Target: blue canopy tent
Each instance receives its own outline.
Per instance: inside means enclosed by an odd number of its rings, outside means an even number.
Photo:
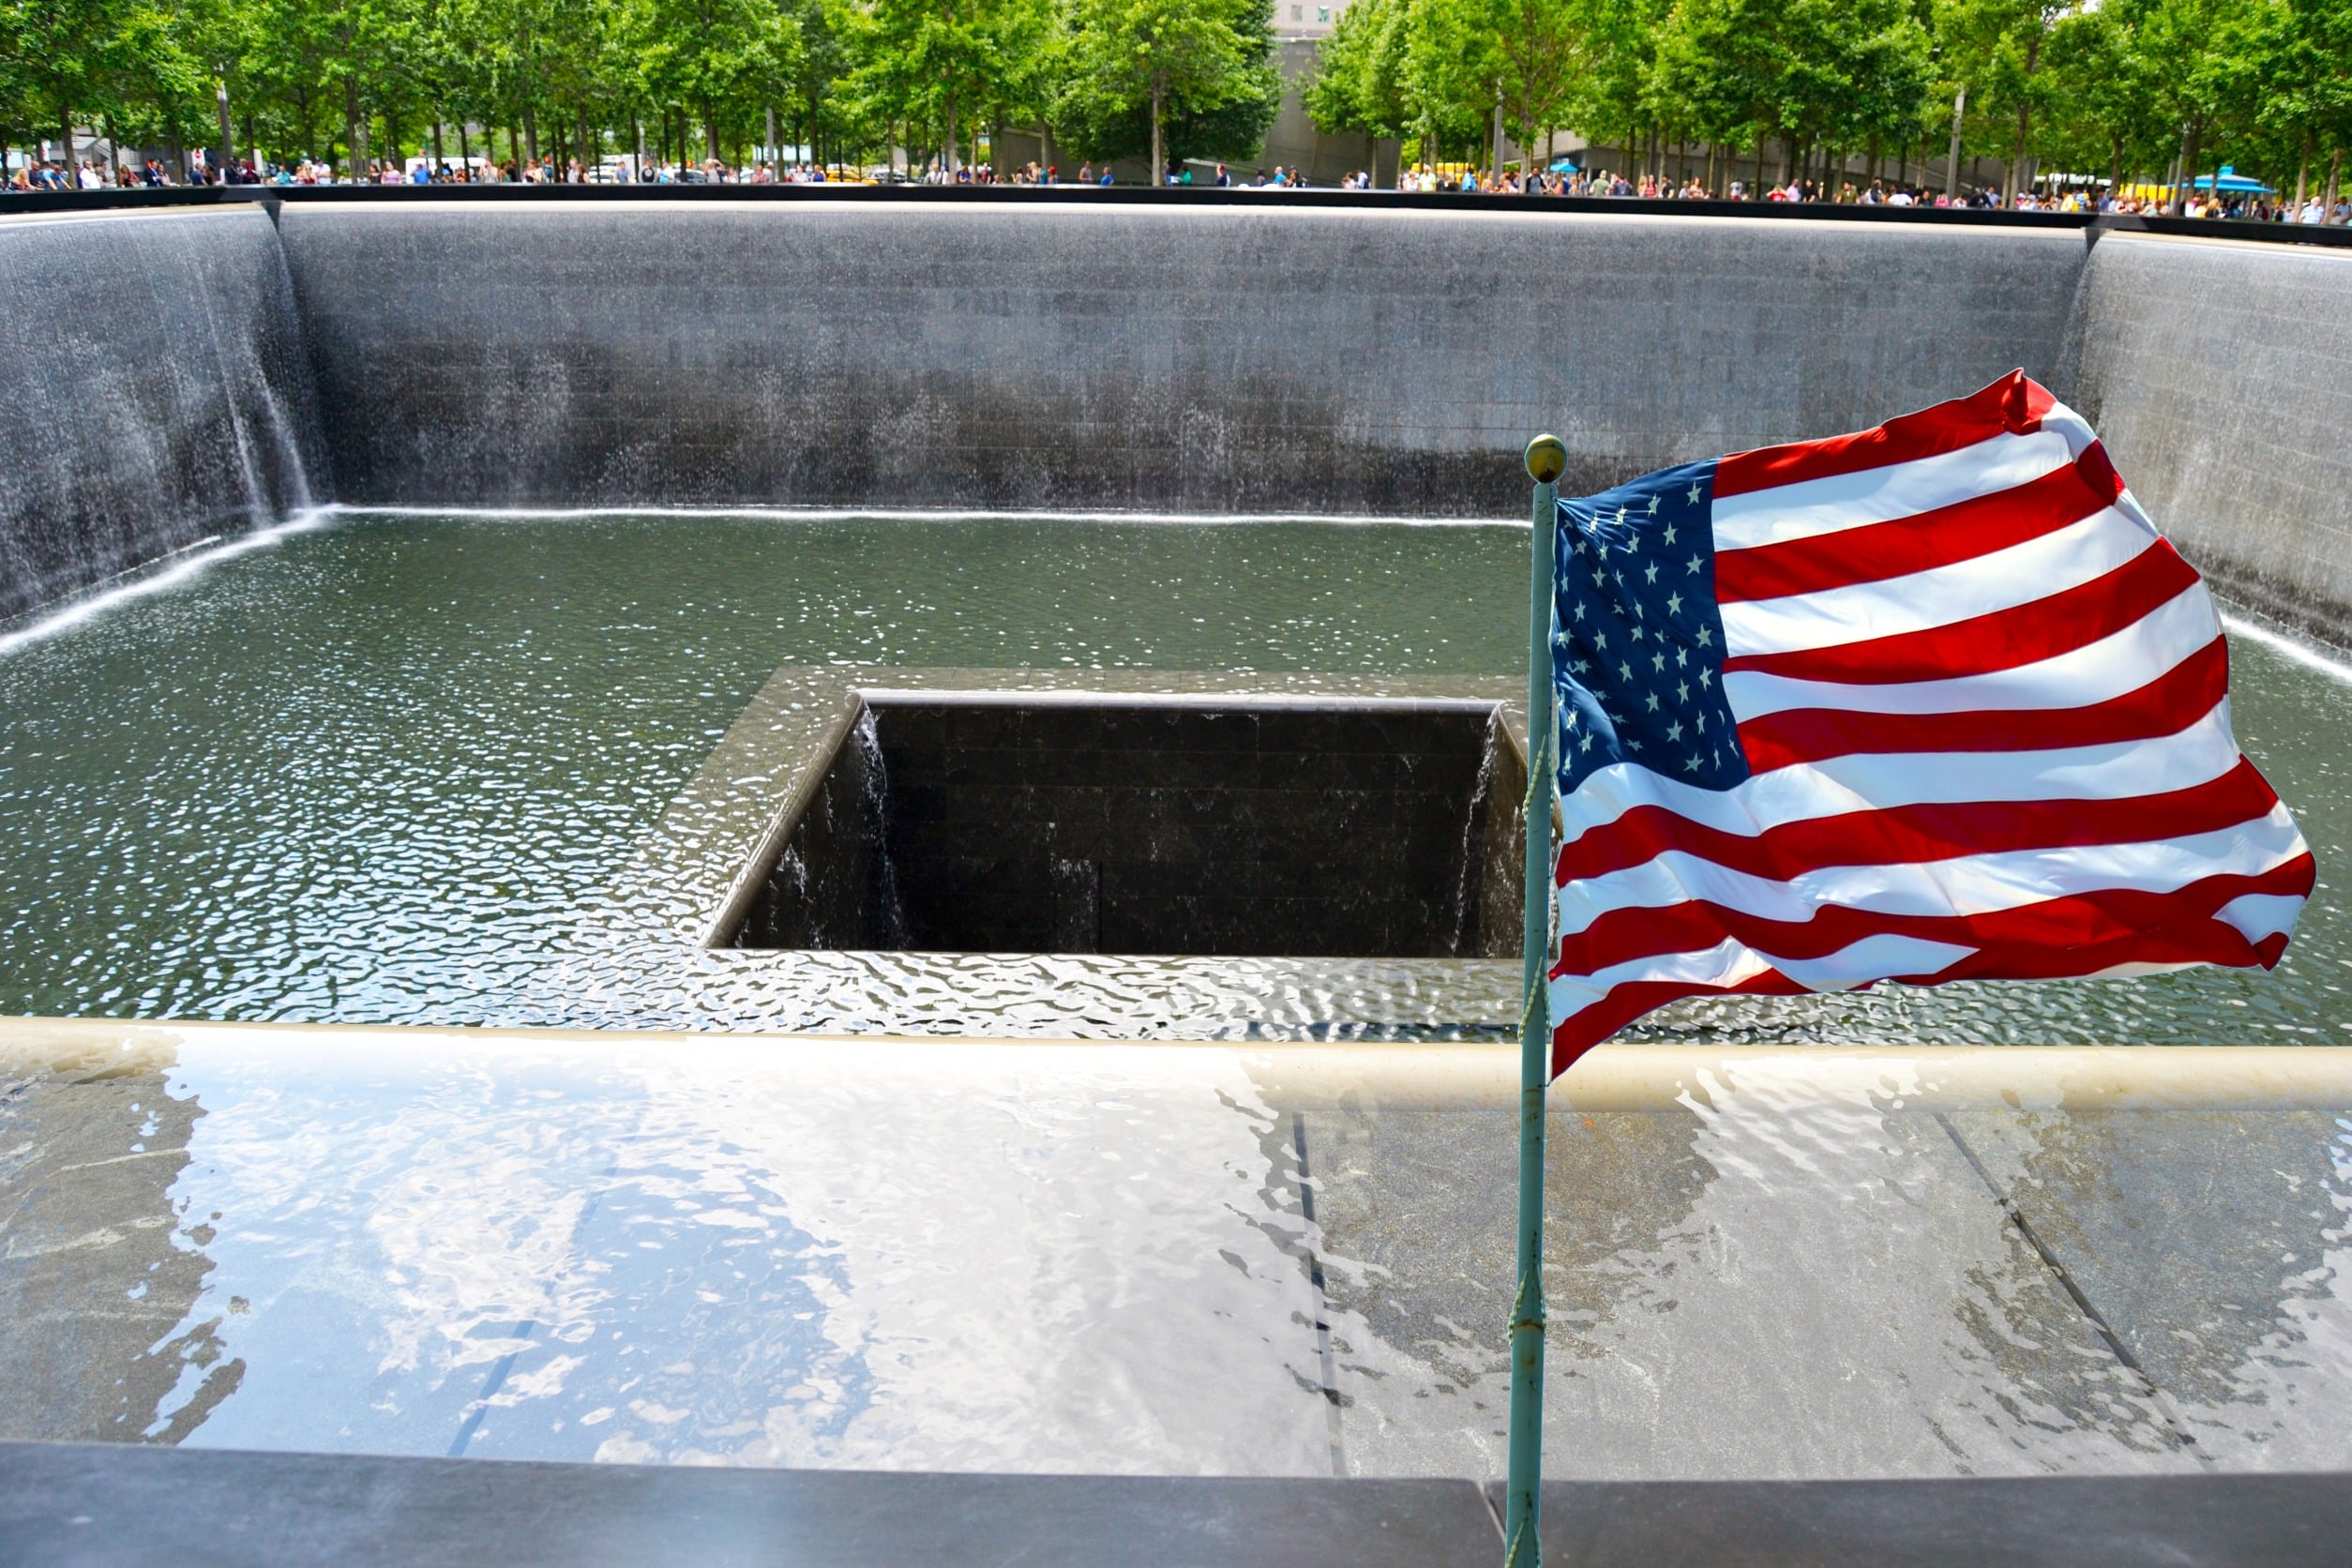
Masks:
[[[2193,182],[2193,188],[2210,191],[2216,189],[2217,178],[2219,191],[2223,193],[2248,194],[2275,194],[2275,189],[2254,179],[2236,174],[2233,165],[2223,165],[2217,175],[2201,175]]]
[[[1549,165],[1549,172],[1557,173],[1573,173],[1581,172],[1580,165],[1572,159],[1563,158],[1556,160]]]

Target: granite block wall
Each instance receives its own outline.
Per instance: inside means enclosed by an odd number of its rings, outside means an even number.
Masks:
[[[743,503],[1514,515],[1525,505],[1515,454],[1538,429],[1558,430],[1575,454],[1566,484],[1597,487],[1666,462],[1854,428],[1977,387],[2018,366],[2052,378],[2086,248],[2080,233],[1606,215],[1109,204],[288,204],[280,226],[313,352],[341,499],[357,503]]]
[[[2227,593],[2342,641],[2352,636],[2352,250],[2118,235],[2104,238],[2093,252],[2082,293],[2077,402],[2100,431],[2125,479],[2181,552]]]

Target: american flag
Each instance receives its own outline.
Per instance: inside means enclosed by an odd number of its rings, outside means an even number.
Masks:
[[[2314,884],[2314,864],[2287,809],[2235,743],[2228,719],[2226,644],[2202,580],[2154,530],[2084,420],[2019,371],[1977,393],[1863,432],[1681,465],[1560,506],[1553,640],[1563,839],[1555,865],[1558,944],[1551,972],[1552,1071],[1651,1008],[1693,995],[1784,995],[1903,983],[2129,975],[2202,964],[2274,966]]]

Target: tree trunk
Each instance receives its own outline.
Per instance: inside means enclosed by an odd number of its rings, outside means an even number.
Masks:
[[[539,160],[539,147],[535,126],[535,109],[526,103],[523,114],[523,128],[527,158],[531,165],[535,166]]]
[[[433,173],[437,178],[441,169],[445,163],[445,153],[443,137],[444,124],[438,114],[432,122],[431,141],[434,167]]]
[[[70,106],[67,105],[60,109],[63,155],[63,166],[70,182],[75,177],[73,116]]]
[[[2343,161],[2343,150],[2340,146],[2332,153],[2324,202],[2323,225],[2335,222],[2334,212],[2339,193],[2339,181]]]
[[[346,79],[344,113],[346,136],[346,159],[348,171],[354,183],[364,180],[365,136],[361,125],[355,81]]]
[[[2176,187],[2173,207],[2175,216],[2184,216],[2189,196],[2195,184],[2197,164],[2201,150],[2202,122],[2193,119],[2185,129],[2181,157],[2181,173]]]
[[[2023,187],[2024,167],[2030,118],[2030,98],[2021,91],[2017,113],[2016,129],[2006,178],[2004,207],[2013,208]],[[2028,85],[2036,68],[2041,38],[2038,32],[2028,44],[2024,70],[2026,82]]]
[[[470,133],[467,122],[461,115],[459,124],[459,138],[460,145],[460,172],[464,179],[470,182],[473,178],[472,158],[470,148]]]
[[[1156,73],[1153,81],[1151,109],[1152,123],[1151,152],[1152,167],[1151,183],[1155,188],[1164,184],[1165,175],[1164,107],[1164,83]]]
[[[2299,161],[2294,201],[2294,206],[2298,218],[2305,202],[2313,139],[2308,132],[2304,139]]]
[[[1956,198],[1963,127],[1967,94],[1965,84],[1956,91],[1945,183],[1945,193],[1948,198]]]
[[[719,158],[719,145],[716,124],[715,107],[707,98],[703,106],[703,124],[705,157],[706,162]]]
[[[946,102],[944,136],[941,163],[942,173],[951,177],[959,169],[959,125],[956,94],[951,87]]]
[[[1764,165],[1766,134],[1759,129],[1756,140],[1754,183],[1749,194],[1751,200],[1761,198],[1764,180]]]
[[[224,78],[216,78],[216,103],[221,152],[220,175],[225,182],[228,171],[234,162],[234,144],[230,100]]]

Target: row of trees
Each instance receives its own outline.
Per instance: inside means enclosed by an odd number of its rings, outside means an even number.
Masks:
[[[1271,0],[0,0],[0,142],[20,146],[95,127],[122,146],[258,148],[280,162],[309,157],[359,168],[409,152],[565,161],[641,149],[665,161],[745,159],[755,146],[807,146],[820,160],[877,158],[898,147],[957,169],[985,130],[1041,130],[1056,158],[1246,156],[1259,144],[1281,98],[1270,36]]]
[[[1760,181],[1770,148],[1774,177],[1844,168],[1853,159],[1891,177],[1915,176],[1927,159],[1998,158],[2012,191],[2037,165],[2120,180],[2134,175],[2166,182],[2178,167],[2209,173],[2223,160],[2300,191],[2321,167],[2332,193],[2352,132],[2352,0],[1354,0],[1323,47],[1307,107],[1322,130],[1404,140],[1408,158],[1486,162],[1502,133],[1519,145],[1548,145],[1551,132],[1570,130],[1621,153],[1616,167],[1659,170],[1677,149],[1719,189],[1736,155],[1751,155]]]
[[[222,146],[365,163],[414,149],[462,157],[486,127],[500,156],[589,160],[609,150],[738,162],[753,144],[810,146],[822,159],[871,159],[897,146],[957,167],[982,132],[1014,126],[1043,136],[1049,159],[1253,156],[1279,101],[1267,0],[0,0],[0,137],[20,144],[96,125],[123,145]],[[1410,160],[1488,162],[1504,137],[1524,147],[1569,131],[1618,152],[1617,168],[1701,167],[1719,188],[1744,157],[1756,177],[1843,169],[1850,158],[1900,179],[1950,154],[2000,159],[2013,189],[2037,164],[2122,179],[2232,163],[2283,186],[2336,185],[2352,131],[2352,0],[1351,0],[1321,50],[1306,104],[1322,130],[1403,142]]]

